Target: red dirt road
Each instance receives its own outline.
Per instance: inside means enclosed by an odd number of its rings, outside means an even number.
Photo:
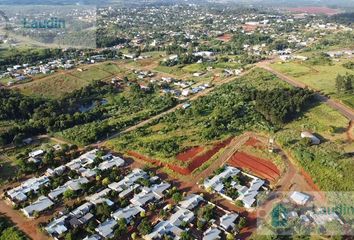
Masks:
[[[273,182],[280,177],[280,172],[276,166],[272,163],[269,161],[250,155],[243,152],[236,152],[230,159],[228,163],[232,166],[237,167],[251,171],[251,172],[260,177],[268,180],[271,182]]]
[[[2,213],[9,217],[14,224],[22,231],[33,240],[49,240],[49,237],[48,237],[42,232],[40,230],[37,226],[37,218],[36,220],[30,219],[25,218],[23,215],[21,215],[19,211],[12,209],[12,207],[6,204],[4,200],[0,200],[0,213]]]

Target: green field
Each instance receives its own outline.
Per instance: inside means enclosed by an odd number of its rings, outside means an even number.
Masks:
[[[157,93],[146,93],[139,88],[138,92],[131,90],[115,94],[111,94],[107,96],[100,96],[101,98],[105,98],[108,102],[100,107],[105,113],[101,120],[94,121],[86,124],[76,126],[57,133],[57,135],[79,145],[86,145],[97,141],[110,135],[118,132],[125,128],[135,125],[140,121],[148,118],[172,107],[177,103],[177,100],[169,96],[161,96]]]
[[[83,72],[77,71],[72,72],[71,75],[86,81],[91,82],[97,80],[102,80],[109,77],[110,76],[112,76],[112,73],[102,70],[101,69],[94,66],[95,67],[89,67],[84,71]]]
[[[312,177],[315,183],[324,191],[347,191],[353,188],[354,184],[354,179],[349,177],[354,170],[354,166],[350,157],[346,155],[346,152],[354,150],[354,143],[350,143],[347,138],[346,130],[348,126],[349,121],[336,111],[324,104],[321,104],[311,109],[299,119],[285,126],[284,129],[276,133],[276,139],[284,148],[288,150],[297,161],[299,165],[303,167]],[[317,146],[303,146],[300,142],[300,136],[301,132],[306,130],[315,133],[323,142]]]
[[[347,69],[342,66],[343,63],[347,62],[347,60],[342,60],[339,62],[335,62],[331,65],[312,65],[308,63],[304,62],[298,62],[276,63],[270,66],[275,69],[285,74],[290,76],[314,89],[319,90],[338,99],[343,101],[346,104],[354,108],[354,94],[348,94],[346,95],[337,93],[335,84],[337,75],[339,74],[344,75],[347,73],[354,74],[354,71]]]
[[[158,72],[165,73],[177,76],[177,77],[181,77],[186,74],[186,72],[178,66],[171,67],[163,66],[158,66],[153,69],[153,70]]]
[[[92,82],[96,80],[109,79],[112,75],[112,77],[119,73],[124,72],[124,69],[117,66],[117,65],[110,63],[103,63],[96,66],[82,67],[87,70],[82,72],[74,70],[73,72],[58,73],[21,85],[16,86],[23,94],[27,95],[38,96],[48,98],[59,98],[63,96],[67,93],[69,93],[87,86]]]
[[[31,82],[26,84],[20,85],[17,87],[22,93],[26,95],[37,96],[48,98],[59,98],[68,93],[72,92],[85,86],[89,85],[90,81],[79,78],[66,74],[56,74],[51,76]]]
[[[176,164],[184,164],[175,161],[175,157],[178,153],[195,146],[202,146],[207,148],[216,142],[241,134],[245,131],[264,131],[269,128],[269,123],[264,120],[260,113],[255,110],[252,102],[245,100],[243,94],[239,91],[245,87],[245,86],[262,90],[271,90],[275,88],[286,88],[291,87],[267,72],[260,70],[256,70],[246,76],[224,85],[218,88],[208,95],[191,102],[191,108],[186,110],[181,109],[169,114],[161,119],[139,129],[112,140],[107,145],[118,151],[124,152],[129,150],[133,150],[153,158],[166,162],[176,162]]]

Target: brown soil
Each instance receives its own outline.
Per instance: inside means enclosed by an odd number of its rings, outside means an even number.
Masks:
[[[243,152],[236,152],[229,161],[228,163],[233,166],[248,170],[260,177],[268,180],[273,182],[280,177],[280,172],[276,166],[272,163],[270,161],[266,160],[247,154]]]

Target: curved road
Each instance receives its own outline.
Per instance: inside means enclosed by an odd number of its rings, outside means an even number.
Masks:
[[[337,110],[338,111],[344,116],[349,119],[349,120],[354,121],[354,110],[349,107],[348,107],[341,103],[336,100],[331,99],[317,92],[316,94],[316,98],[320,101],[325,103],[332,108]],[[272,68],[268,65],[268,62],[261,62],[257,64],[257,66],[266,70],[272,73],[278,77],[282,80],[296,87],[303,88],[308,88],[315,91],[319,91],[317,90],[312,88],[298,81],[293,78],[286,75]]]

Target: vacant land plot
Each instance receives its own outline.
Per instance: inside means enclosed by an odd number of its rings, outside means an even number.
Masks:
[[[228,163],[232,166],[250,171],[252,173],[260,177],[268,180],[272,182],[279,178],[280,174],[280,172],[276,166],[271,162],[268,160],[262,159],[248,154],[243,152],[238,152],[232,156]]]
[[[88,69],[82,72],[78,71],[75,71],[70,74],[78,78],[91,82],[95,80],[102,80],[110,76],[112,76],[112,73],[99,69],[101,68],[93,67],[89,67]]]
[[[354,178],[348,178],[354,170],[352,158],[346,149],[353,149],[354,145],[348,138],[346,132],[349,121],[336,111],[324,104],[322,104],[312,108],[301,118],[289,124],[282,130],[276,133],[276,139],[284,148],[288,150],[297,161],[310,175],[316,184],[324,191],[349,191],[354,185]],[[317,146],[308,146],[301,143],[300,133],[305,130],[315,133],[321,140],[321,144]]]
[[[89,85],[90,82],[70,75],[62,74],[57,74],[35,81],[28,83],[24,85],[20,85],[17,87],[23,94],[28,95],[38,96],[48,98],[58,98],[68,93],[72,92],[85,86]]]
[[[341,100],[346,104],[354,108],[354,95],[350,94],[338,94],[335,86],[336,82],[336,78],[338,74],[343,75],[347,73],[354,74],[354,71],[343,67],[343,65],[347,60],[342,61],[333,63],[333,65],[311,65],[304,62],[292,62],[279,64],[279,63],[271,65],[273,68],[285,74],[290,76],[314,89],[319,90],[323,92]]]
[[[59,98],[63,96],[67,93],[69,93],[87,86],[94,81],[99,80],[107,79],[125,71],[124,69],[112,63],[104,63],[85,67],[82,67],[83,71],[79,71],[75,70],[65,72],[61,72],[39,79],[32,81],[32,82],[17,86],[20,91],[26,95],[30,95],[43,97],[48,98]]]
[[[133,151],[137,153],[166,164],[170,164],[175,171],[184,174],[189,174],[202,165],[228,144],[230,137],[241,134],[246,130],[268,128],[268,124],[253,107],[253,103],[245,100],[240,92],[244,86],[265,90],[280,87],[289,86],[265,71],[257,70],[244,77],[240,78],[229,84],[224,85],[217,89],[209,95],[199,98],[191,103],[191,108],[187,109],[180,109],[163,117],[163,118],[141,128],[110,141],[107,146],[114,148],[117,151]]]

